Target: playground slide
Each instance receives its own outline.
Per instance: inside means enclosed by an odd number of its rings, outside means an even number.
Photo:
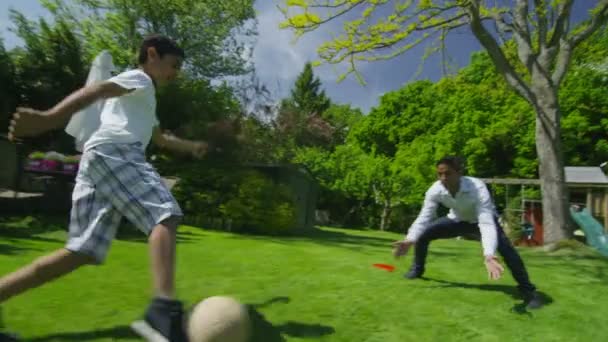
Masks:
[[[587,208],[580,210],[574,208],[570,208],[571,215],[574,220],[585,233],[587,244],[598,250],[601,254],[608,257],[608,235],[604,233],[604,226],[593,217]]]

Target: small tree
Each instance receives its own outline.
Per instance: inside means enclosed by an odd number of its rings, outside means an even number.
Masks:
[[[276,131],[278,138],[286,150],[287,159],[291,158],[296,148],[300,146],[327,146],[331,142],[334,128],[323,118],[322,114],[330,107],[331,103],[329,99],[321,88],[321,81],[314,75],[311,63],[306,63],[303,70],[298,77],[291,92],[291,96],[283,100],[274,123],[276,127]]]
[[[331,103],[329,99],[321,88],[321,80],[314,75],[311,63],[306,63],[303,70],[299,75],[291,92],[291,97],[286,101],[302,112],[310,114],[315,113],[320,114],[329,108]]]
[[[608,0],[600,0],[591,12],[591,18],[573,31],[570,26],[571,12],[575,0],[514,0],[507,3],[513,5],[501,5],[496,1],[470,0],[421,0],[401,1],[379,0],[286,0],[286,6],[282,9],[287,18],[280,27],[294,29],[297,35],[301,35],[355,9],[360,10],[360,17],[344,24],[345,33],[320,46],[318,51],[322,59],[329,63],[350,62],[350,69],[342,77],[354,72],[361,79],[356,70],[356,62],[393,58],[432,37],[437,37],[442,43],[450,31],[467,26],[489,54],[495,66],[510,86],[533,107],[536,114],[536,147],[539,160],[539,173],[543,198],[543,210],[544,238],[547,243],[552,243],[571,236],[571,231],[568,226],[568,193],[565,185],[564,162],[561,134],[561,114],[558,96],[558,90],[568,70],[574,50],[604,24],[608,18]],[[516,46],[517,56],[510,56],[504,43],[511,38]],[[389,3],[394,7],[388,16],[379,14],[380,10],[385,10]],[[299,13],[289,13],[290,8],[300,8]]]

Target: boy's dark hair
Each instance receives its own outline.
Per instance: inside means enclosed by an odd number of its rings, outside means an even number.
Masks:
[[[145,37],[141,45],[138,60],[139,64],[142,64],[146,63],[148,56],[147,50],[151,47],[154,47],[161,58],[165,55],[174,55],[185,59],[185,54],[183,49],[173,40],[165,36],[157,34],[153,34]]]
[[[437,161],[436,166],[442,165],[446,165],[453,169],[454,170],[459,172],[463,172],[464,170],[464,161],[461,157],[455,156],[444,156],[444,157]]]

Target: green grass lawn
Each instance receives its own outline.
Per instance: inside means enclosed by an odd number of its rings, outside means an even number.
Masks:
[[[178,247],[177,292],[189,306],[211,295],[230,295],[251,306],[255,341],[370,341],[605,341],[608,337],[608,260],[586,249],[562,250],[551,254],[527,249],[520,250],[533,279],[551,303],[539,311],[526,312],[516,294],[510,273],[498,281],[489,281],[480,258],[480,244],[474,241],[458,240],[437,241],[431,245],[426,280],[407,280],[402,277],[412,258],[395,263],[390,256],[390,243],[401,236],[390,233],[322,228],[306,237],[290,238],[253,237],[182,227]],[[127,327],[131,321],[140,317],[150,295],[147,246],[142,238],[125,236],[114,242],[106,264],[99,267],[86,267],[57,281],[10,300],[3,305],[5,324],[28,341],[138,341]],[[66,235],[56,223],[46,233],[35,224],[0,227],[0,274],[5,274],[52,250],[62,246]],[[392,263],[399,267],[392,273],[372,267],[372,263]]]

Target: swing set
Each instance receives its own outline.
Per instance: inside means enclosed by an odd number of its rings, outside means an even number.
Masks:
[[[502,213],[503,220],[508,217],[514,216],[518,217],[518,227],[521,232],[521,236],[513,243],[519,246],[523,245],[528,246],[539,246],[543,245],[543,221],[542,204],[541,200],[526,197],[526,187],[540,187],[540,182],[536,179],[499,179],[494,178],[490,179],[482,179],[486,184],[501,185],[505,187],[505,207]],[[520,203],[519,207],[509,207],[510,200],[512,197],[509,190],[513,187],[519,187],[519,193]],[[513,224],[513,222],[506,222],[506,224]]]

